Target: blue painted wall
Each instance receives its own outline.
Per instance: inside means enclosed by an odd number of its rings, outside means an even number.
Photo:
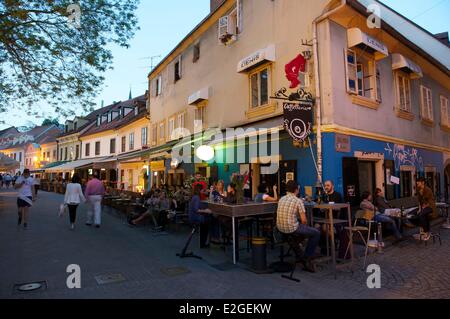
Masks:
[[[317,179],[317,175],[313,159],[309,148],[297,148],[293,146],[292,140],[288,137],[285,136],[281,138],[279,148],[283,160],[297,160],[297,181],[302,187],[302,195],[304,195],[304,186],[315,186]],[[239,172],[240,165],[235,163],[229,164],[218,164],[219,170],[219,178],[223,180],[226,184],[230,182],[230,178],[233,173]],[[224,156],[226,152],[225,149],[219,153]],[[313,145],[314,156],[316,156],[315,146]],[[228,165],[228,172],[225,171],[225,165]]]
[[[369,152],[383,153],[386,160],[394,160],[396,167],[396,175],[399,176],[400,165],[415,166],[418,172],[423,173],[426,166],[432,166],[436,168],[441,177],[441,189],[443,189],[443,174],[444,166],[442,153],[417,148],[364,138],[351,136],[351,152],[347,153],[335,152],[335,133],[325,133],[323,136],[323,176],[324,180],[330,179],[334,181],[339,192],[343,193],[343,183],[342,158],[347,157],[354,157],[354,152],[358,151]]]

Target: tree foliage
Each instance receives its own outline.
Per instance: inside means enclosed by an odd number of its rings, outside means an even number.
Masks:
[[[71,23],[70,17],[75,17],[74,12],[67,12],[75,0],[0,0],[0,113],[12,108],[25,109],[30,116],[40,114],[43,103],[48,104],[60,116],[69,116],[81,108],[86,111],[92,108],[92,100],[99,92],[104,81],[103,73],[111,67],[113,58],[109,48],[112,43],[125,48],[138,29],[136,13],[139,0],[79,0],[77,4],[80,9],[80,24]]]
[[[60,124],[59,125],[59,120],[57,119],[45,119],[42,123],[41,125],[44,126],[54,125],[59,126]]]

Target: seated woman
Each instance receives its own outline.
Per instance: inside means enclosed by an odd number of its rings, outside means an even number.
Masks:
[[[202,185],[198,184],[194,186],[193,193],[189,206],[189,219],[192,224],[196,225],[200,225],[200,248],[206,248],[209,246],[207,243],[209,231],[210,217],[204,214],[211,212],[207,209],[200,209],[201,199],[201,194],[203,189]]]
[[[362,194],[362,201],[359,207],[363,210],[371,211],[375,212],[375,214],[374,221],[379,223],[386,224],[394,234],[397,239],[397,241],[401,240],[403,238],[395,222],[395,220],[388,216],[380,213],[376,208],[372,202],[372,195],[368,192],[367,191]]]
[[[264,184],[262,184],[258,186],[258,193],[255,197],[255,202],[258,203],[270,202],[274,202],[278,201],[277,187],[275,184],[273,187],[274,197],[271,197],[269,194],[269,188]]]
[[[224,182],[225,181],[221,180],[217,182],[214,189],[211,193],[211,197],[212,201],[217,202],[222,202],[226,199],[227,195],[227,191],[226,193],[225,188]]]
[[[228,204],[233,205],[237,203],[236,186],[234,183],[230,183],[227,190],[227,197],[225,198],[225,202]]]

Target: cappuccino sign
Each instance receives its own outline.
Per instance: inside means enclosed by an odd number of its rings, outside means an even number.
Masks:
[[[284,115],[284,125],[286,130],[293,139],[297,142],[304,142],[310,135],[312,131],[313,115],[312,106],[307,104],[289,103],[283,103]]]

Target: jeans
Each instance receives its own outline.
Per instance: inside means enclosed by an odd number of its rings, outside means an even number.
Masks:
[[[388,216],[387,215],[379,214],[374,217],[374,221],[380,223],[387,224],[388,228],[392,231],[397,239],[403,238],[394,220]]]
[[[90,205],[88,212],[88,219],[87,223],[90,224],[101,225],[101,208],[102,196],[100,195],[92,195],[94,196],[89,196],[88,200]]]
[[[72,205],[70,204],[68,205],[70,221],[71,224],[75,224],[76,218],[76,213],[78,206],[77,204]]]
[[[301,235],[307,238],[308,238],[308,243],[305,252],[304,257],[313,257],[315,253],[315,251],[320,239],[320,231],[314,228],[301,224],[300,224],[298,228],[294,233],[297,234]]]

